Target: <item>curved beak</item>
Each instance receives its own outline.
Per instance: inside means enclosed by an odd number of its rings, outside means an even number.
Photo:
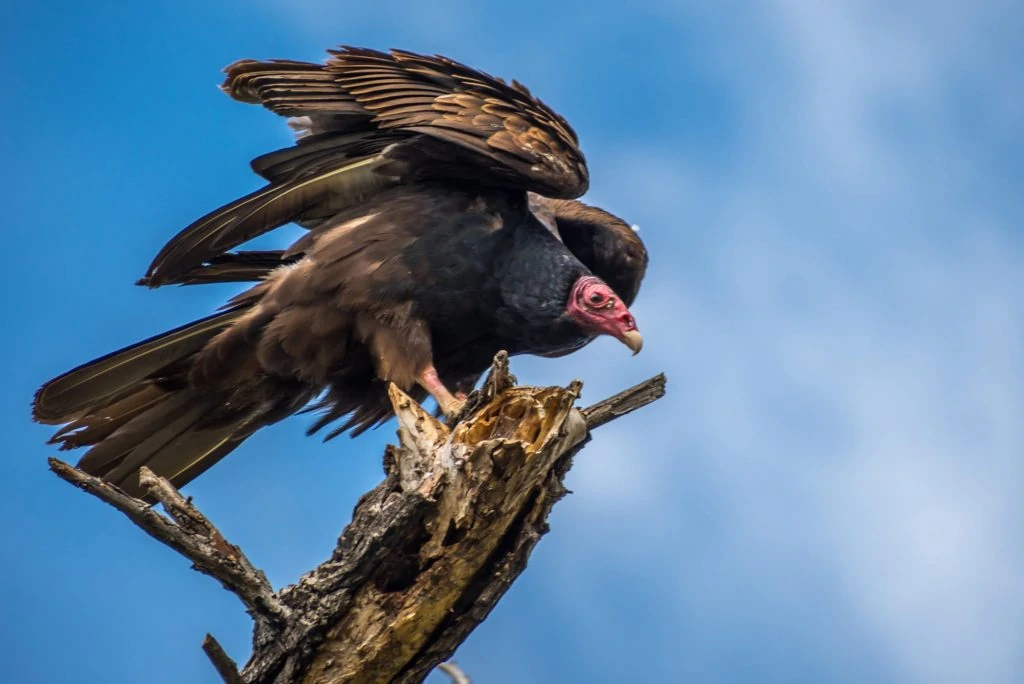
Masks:
[[[621,333],[617,338],[624,344],[632,350],[634,356],[641,351],[643,344],[643,339],[639,332],[635,329]]]

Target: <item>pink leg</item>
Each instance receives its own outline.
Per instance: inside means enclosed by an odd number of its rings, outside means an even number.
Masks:
[[[462,397],[453,395],[442,383],[433,365],[428,365],[417,379],[417,383],[426,390],[434,397],[441,409],[447,417],[454,418],[460,413],[465,403],[465,394],[459,393]]]

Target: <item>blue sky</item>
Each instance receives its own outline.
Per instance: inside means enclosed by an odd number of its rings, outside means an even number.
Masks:
[[[568,478],[574,494],[559,505],[526,573],[456,658],[479,682],[1024,682],[1024,229],[1023,7],[1016,2],[737,2],[513,3],[182,0],[174,3],[22,3],[2,29],[8,83],[2,117],[9,320],[18,324],[0,342],[7,365],[0,409],[9,471],[0,482],[4,667],[13,682],[218,682],[198,646],[209,629],[239,661],[248,653],[249,620],[235,599],[107,508],[58,481],[45,468],[47,430],[28,422],[28,401],[40,382],[87,359],[209,312],[234,288],[143,290],[130,285],[168,237],[200,214],[257,186],[247,160],[289,142],[283,121],[218,94],[219,68],[240,57],[316,59],[337,43],[438,52],[527,84],[572,121],[582,140],[593,178],[589,199],[641,226],[653,263],[634,311],[647,344],[635,360],[610,340],[560,360],[518,359],[513,367],[523,381],[548,384],[583,377],[589,402],[664,369],[671,393],[656,406],[601,430]],[[325,444],[302,438],[302,417],[266,429],[186,490],[279,586],[325,558],[359,495],[380,481],[380,453],[394,429]]]

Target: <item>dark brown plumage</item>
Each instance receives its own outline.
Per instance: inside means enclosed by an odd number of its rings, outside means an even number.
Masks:
[[[41,422],[65,425],[53,438],[64,448],[91,447],[78,465],[137,494],[137,469],[145,464],[180,486],[202,472],[259,428],[297,412],[319,395],[321,418],[310,431],[346,418],[328,437],[347,430],[358,433],[390,417],[385,384],[392,381],[421,400],[432,394],[446,413],[456,414],[462,402],[452,392],[468,392],[498,350],[556,356],[571,352],[601,334],[613,335],[638,352],[640,339],[627,307],[635,298],[647,264],[647,253],[632,228],[611,214],[571,199],[585,192],[589,175],[575,134],[565,121],[516,82],[510,85],[445,58],[344,48],[324,63],[240,61],[228,67],[224,88],[231,96],[295,118],[299,144],[256,158],[251,166],[269,185],[203,217],[173,238],[156,257],[141,282],[150,286],[248,281],[257,283],[231,301],[225,311],[86,364],[46,383],[36,396],[33,416]],[[228,252],[251,238],[293,220],[310,230],[285,252]]]
[[[263,280],[270,272],[279,267],[295,263],[302,256],[285,256],[284,250],[267,250],[251,251],[229,252],[209,259],[201,265],[187,271],[169,282],[173,284],[186,285],[239,282],[251,282]],[[148,280],[144,278],[138,281],[138,285],[149,285]]]
[[[268,186],[204,217],[182,231],[157,255],[147,274],[147,283],[156,287],[201,262],[291,220],[313,226],[387,186],[425,179],[465,180],[481,184],[527,190],[551,197],[579,197],[590,182],[576,135],[565,121],[515,81],[511,86],[451,60],[398,51],[388,54],[354,47],[334,51],[325,65],[288,61],[260,62],[245,59],[228,67],[223,90],[243,102],[259,103],[280,114],[309,118],[300,145],[254,159],[253,169],[271,182]]]

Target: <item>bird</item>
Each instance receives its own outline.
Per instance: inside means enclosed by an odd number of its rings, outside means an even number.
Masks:
[[[517,81],[507,82],[442,56],[344,46],[329,51],[325,62],[240,60],[226,67],[222,90],[238,102],[260,105],[286,119],[297,135],[294,145],[254,158],[250,167],[267,182],[256,191],[212,211],[177,233],[158,253],[138,283],[148,287],[233,282],[250,284],[217,312],[81,365],[45,383],[35,395],[31,412],[38,423],[61,426],[49,441],[63,449],[87,448],[77,467],[141,498],[146,496],[137,479],[144,465],[179,488],[207,470],[259,429],[305,410],[319,413],[308,434],[334,424],[325,439],[347,432],[353,437],[393,416],[387,388],[392,383],[420,402],[432,396],[445,417],[458,419],[467,397],[498,351],[556,357],[572,353],[602,335],[612,336],[637,354],[643,343],[631,310],[648,265],[648,252],[634,229],[621,218],[579,200],[589,186],[589,170],[571,125]],[[289,222],[307,229],[287,250],[230,251]]]

